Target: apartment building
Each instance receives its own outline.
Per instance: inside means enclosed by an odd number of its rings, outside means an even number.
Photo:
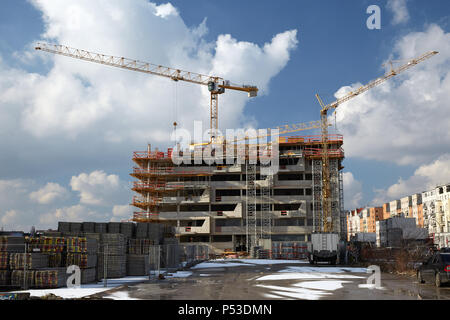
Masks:
[[[137,193],[131,204],[141,210],[134,213],[133,221],[158,221],[173,225],[181,242],[204,242],[217,251],[228,249],[235,251],[243,251],[247,249],[247,245],[252,246],[249,239],[268,239],[274,242],[310,242],[311,232],[320,230],[322,221],[321,200],[321,176],[322,172],[321,153],[321,136],[280,137],[278,154],[279,170],[272,176],[263,175],[261,161],[252,165],[248,160],[248,149],[245,154],[245,163],[238,163],[236,149],[232,150],[234,164],[210,165],[205,159],[177,165],[172,162],[172,148],[166,152],[152,151],[149,145],[148,151],[134,152],[133,160],[137,165],[131,174],[135,179],[132,190]],[[342,238],[346,237],[345,218],[343,208],[342,162],[345,154],[342,149],[343,139],[341,135],[329,135],[328,140],[333,231],[340,233]]]
[[[384,203],[382,207],[382,210],[383,216],[382,220],[386,220],[386,219],[390,218],[390,203]]]
[[[403,217],[408,218],[412,217],[412,196],[407,196],[400,199],[401,207],[401,214],[399,214]]]
[[[402,211],[401,210],[401,201],[399,200],[393,200],[389,202],[390,216],[391,217],[401,216]]]

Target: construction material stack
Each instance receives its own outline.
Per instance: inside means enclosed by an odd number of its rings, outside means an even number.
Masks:
[[[81,271],[81,283],[83,284],[95,281],[97,277],[96,266],[97,268],[98,254],[98,243],[97,239],[90,237],[84,237],[82,238],[67,238],[67,248],[66,267],[73,265],[77,265]]]
[[[126,237],[122,234],[101,234],[101,240],[99,254],[97,276],[98,274],[98,279],[109,278],[118,278],[126,276]]]

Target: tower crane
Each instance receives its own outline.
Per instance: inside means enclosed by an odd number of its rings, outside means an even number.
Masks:
[[[210,142],[214,142],[217,138],[218,124],[218,96],[224,93],[226,89],[238,91],[247,92],[249,97],[257,97],[258,87],[249,85],[240,85],[232,84],[229,80],[225,80],[221,77],[205,75],[173,68],[163,66],[131,59],[91,52],[84,50],[69,47],[64,45],[56,44],[37,43],[35,49],[86,61],[88,61],[111,66],[144,73],[162,76],[177,81],[184,81],[207,86],[210,93],[210,127],[211,129]]]
[[[323,102],[319,95],[316,93],[316,97],[321,107],[320,113],[321,117],[322,154],[322,220],[323,232],[331,232],[333,229],[333,223],[331,215],[331,198],[329,165],[328,144],[328,125],[329,127],[327,116],[328,110],[335,109],[343,103],[369,90],[374,87],[379,85],[391,78],[399,74],[437,54],[437,51],[429,51],[414,59],[409,60],[408,62],[395,69],[393,69],[391,64],[391,70],[383,76],[380,77],[357,89],[346,94],[335,101],[326,105]]]

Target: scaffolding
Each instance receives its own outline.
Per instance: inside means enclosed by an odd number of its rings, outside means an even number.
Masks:
[[[257,221],[256,204],[256,164],[251,164],[250,160],[246,160],[246,224],[246,244],[247,252],[251,252],[252,248],[258,245]]]

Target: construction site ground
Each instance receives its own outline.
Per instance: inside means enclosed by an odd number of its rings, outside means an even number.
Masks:
[[[288,300],[296,299],[319,300],[337,299],[342,300],[387,300],[450,299],[450,285],[438,288],[431,284],[419,284],[416,278],[412,276],[381,273],[381,288],[374,288],[374,285],[368,285],[367,280],[371,275],[365,268],[352,266],[311,265],[306,261],[296,261],[288,262],[284,261],[252,260],[233,260],[227,259],[204,262],[184,271],[178,272],[162,280],[155,279],[138,283],[131,283],[97,294],[91,298],[163,300]]]

